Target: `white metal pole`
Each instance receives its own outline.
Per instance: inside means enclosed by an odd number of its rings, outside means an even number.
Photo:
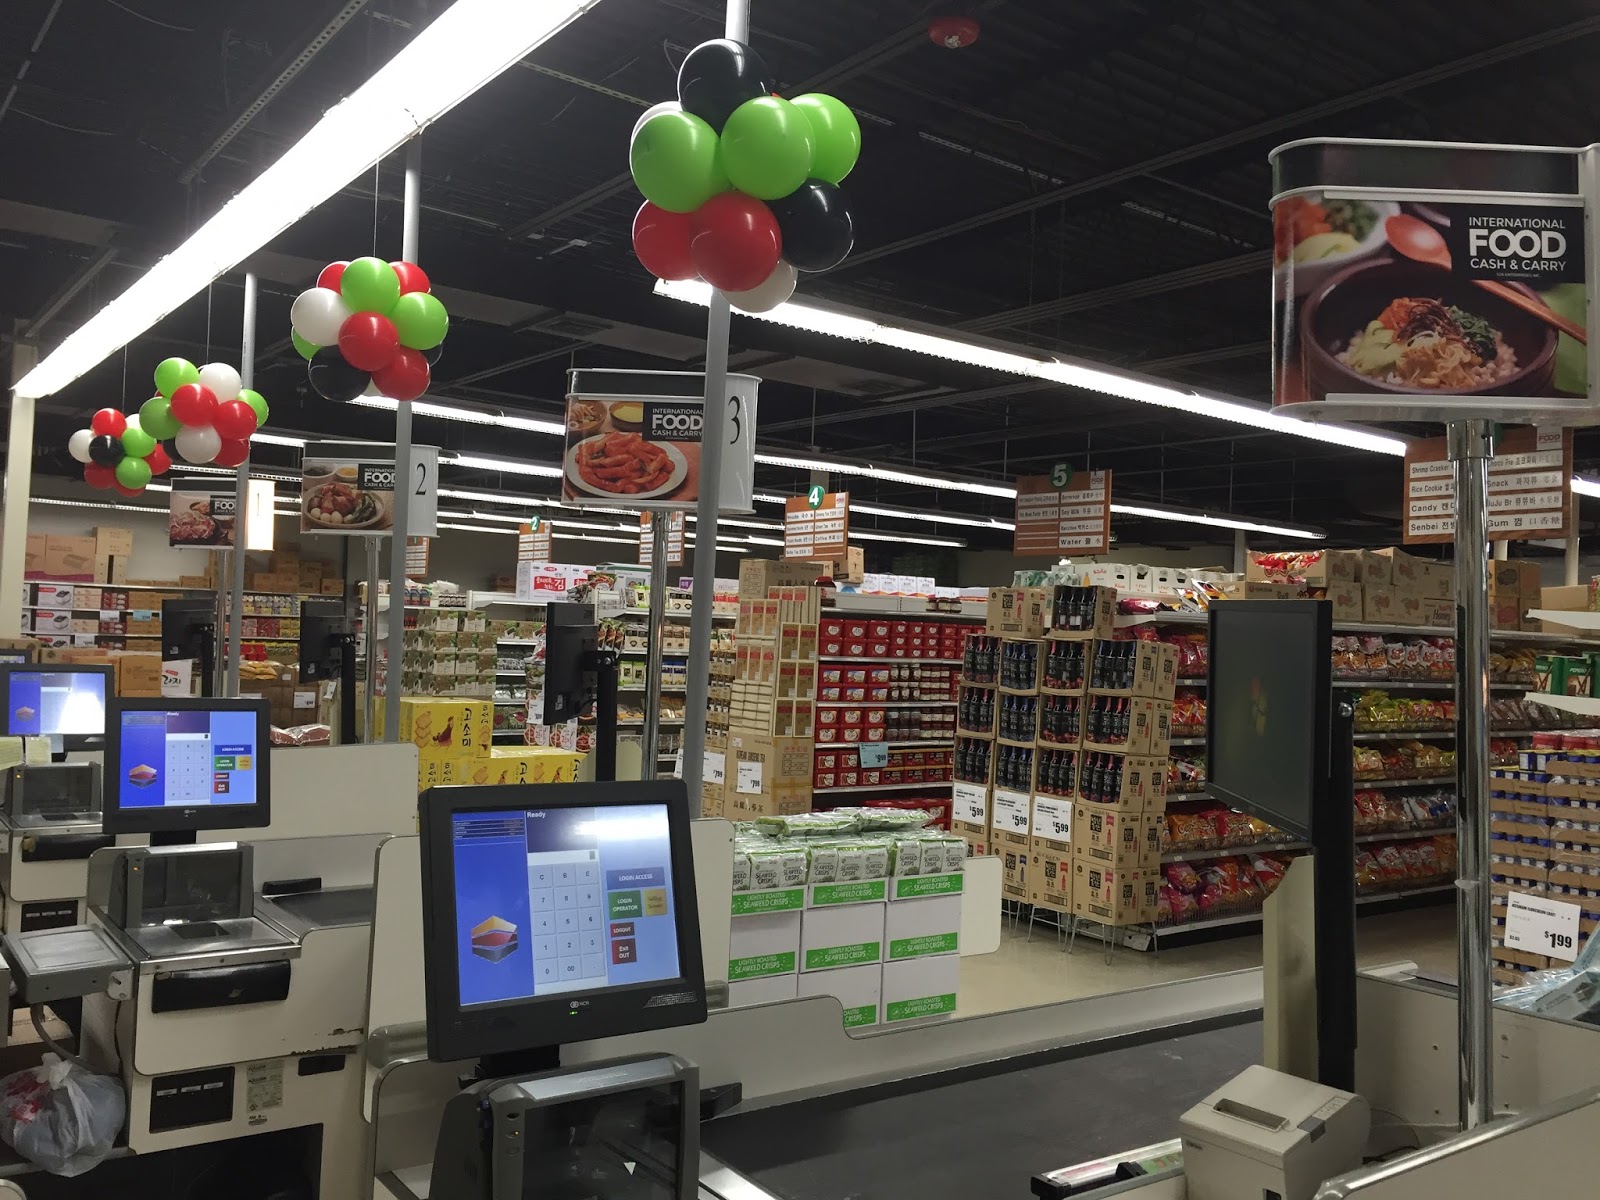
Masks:
[[[235,545],[231,558],[230,602],[228,617],[226,677],[224,695],[235,698],[239,693],[242,619],[242,597],[244,587],[250,468],[247,458],[236,470],[236,484],[234,529]],[[248,271],[244,277],[241,349],[239,370],[242,388],[252,388],[257,302],[257,276]],[[275,520],[275,514],[267,519]]]
[[[390,699],[385,708],[383,741],[399,741],[400,717],[398,700],[404,626],[404,599],[406,583],[406,546],[411,492],[412,400],[398,400],[396,413],[394,510],[390,542],[389,580],[390,606],[387,646],[388,664],[386,692]],[[406,144],[401,258],[414,263],[417,255],[420,207],[420,140],[414,137]]]
[[[651,541],[650,590],[648,610],[648,647],[645,714],[641,742],[642,756],[641,779],[659,778],[660,709],[662,697],[662,646],[671,526],[674,513],[658,511],[651,514]]]
[[[1579,581],[1580,538],[1579,527],[1579,497],[1575,492],[1570,498],[1569,531],[1565,542],[1564,565],[1564,583],[1568,586],[1576,586]]]
[[[380,615],[378,538],[369,535],[365,540],[366,601],[363,622],[365,690],[363,736],[367,743],[383,740],[375,726],[377,688],[378,636],[377,629]],[[403,594],[399,597],[389,596],[389,621],[403,620]]]
[[[1234,539],[1233,562],[1233,572],[1242,574],[1247,570],[1248,558],[1248,548],[1246,530],[1235,530]]]
[[[26,560],[26,544],[34,444],[35,400],[18,395],[14,389],[16,383],[36,365],[38,357],[36,343],[24,339],[25,322],[19,319],[14,325],[11,355],[11,401],[6,458],[3,513],[0,517],[0,637],[20,637]]]

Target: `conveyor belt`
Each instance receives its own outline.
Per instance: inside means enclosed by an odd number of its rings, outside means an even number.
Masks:
[[[1171,1138],[1180,1114],[1262,1055],[1262,1029],[1253,1021],[977,1077],[970,1072],[953,1073],[949,1083],[906,1091],[874,1090],[723,1117],[701,1127],[703,1147],[765,1189],[788,1200],[1023,1200],[1033,1174],[1086,1160],[1114,1150]]]

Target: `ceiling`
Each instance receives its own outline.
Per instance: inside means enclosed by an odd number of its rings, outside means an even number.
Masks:
[[[1371,136],[1582,145],[1593,139],[1600,80],[1593,69],[1600,19],[1583,0],[1553,0],[1516,11],[1481,0],[1415,0],[1404,7],[1353,0],[1307,5],[1258,0],[977,0],[948,7],[904,0],[754,0],[752,41],[790,95],[813,89],[836,93],[862,118],[864,155],[845,187],[857,219],[857,251],[836,271],[803,278],[800,294],[1130,369],[1264,403],[1268,393],[1269,148],[1298,136]],[[0,161],[0,319],[47,350],[249,180],[444,7],[444,0],[72,0],[11,0],[0,58]],[[676,66],[690,46],[721,34],[722,8],[704,0],[607,0],[425,133],[419,258],[454,317],[433,393],[515,412],[556,415],[569,366],[695,369],[703,352],[704,310],[656,297],[628,242],[637,196],[625,170],[628,132],[644,106],[673,95]],[[1116,497],[1325,527],[1337,542],[1374,544],[1397,538],[1398,461],[895,350],[840,341],[734,316],[731,364],[762,376],[760,440],[764,450],[811,450],[954,475],[1005,478],[1062,463],[1113,470]],[[389,415],[320,401],[288,343],[288,304],[331,259],[399,254],[401,165],[396,156],[303,219],[252,261],[262,281],[256,380],[274,410],[270,428],[383,439]],[[238,359],[240,278],[229,276],[40,409],[38,471],[72,475],[64,440],[94,407],[139,404],[161,357]],[[419,418],[418,439],[546,463],[558,457],[551,437]],[[851,494],[902,507],[1008,517],[1008,501],[856,478]],[[1114,531],[1127,542],[1182,545],[1226,532],[1118,516]],[[952,12],[981,22],[977,44],[952,52],[929,41],[928,19]],[[1006,546],[1009,534],[863,517],[854,526],[957,534],[975,546]],[[759,491],[803,490],[800,472],[761,467]],[[290,465],[293,450],[261,446],[257,463]],[[1579,465],[1600,463],[1600,442],[1579,436]],[[458,486],[500,488],[498,477],[461,473]],[[541,481],[510,478],[506,487],[532,493]]]

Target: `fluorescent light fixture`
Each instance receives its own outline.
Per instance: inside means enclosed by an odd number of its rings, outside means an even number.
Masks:
[[[288,435],[262,432],[258,431],[251,435],[251,441],[264,444],[298,448],[303,448],[306,444],[307,439]]]
[[[468,454],[452,454],[448,459],[441,453],[441,463],[465,469],[472,469],[546,478],[562,478],[563,467],[537,464]]]
[[[1240,518],[1219,516],[1171,508],[1111,503],[1111,512],[1155,519],[1272,534],[1285,537],[1322,541],[1327,535],[1322,531],[1310,528],[1279,525]]]
[[[781,539],[769,538],[757,536],[751,536],[745,539],[750,544],[782,547],[786,543]]]
[[[1580,495],[1592,497],[1600,497],[1600,481],[1591,479],[1575,474],[1572,479],[1572,491]]]
[[[1088,363],[1065,361],[1013,352],[970,340],[913,329],[791,300],[765,313],[743,315],[810,332],[856,340],[1085,389],[1138,402],[1157,405],[1289,435],[1394,456],[1404,456],[1406,443],[1400,439],[1353,427],[1304,421],[1252,404],[1204,394],[1151,378],[1123,374]],[[710,303],[711,287],[698,281],[657,281],[654,294],[704,306]]]
[[[170,469],[174,472],[179,472],[227,476],[232,477],[237,473],[235,468],[225,468],[202,464],[174,463]],[[257,470],[252,466],[250,474],[252,478],[270,480],[278,482],[300,483],[302,478],[301,474]]]
[[[891,534],[851,529],[848,534],[850,540],[862,540],[892,542],[941,547],[964,548],[967,544],[964,540],[921,536]]]
[[[515,429],[564,437],[567,431],[564,422],[517,416],[475,408],[455,402],[445,403],[417,400],[411,404],[413,415],[495,427]],[[396,400],[383,397],[361,396],[350,402],[354,405],[396,411],[399,405]]]
[[[353,93],[325,113],[316,125],[190,236],[72,334],[15,385],[19,396],[37,399],[56,392],[122,348],[382,159],[596,4],[599,0],[455,0]]]
[[[556,524],[554,538],[564,540],[579,540],[595,542],[638,546],[638,538],[628,538],[603,536],[579,532],[573,533],[567,533],[565,523]]]
[[[457,523],[438,522],[438,529],[446,529],[487,533],[491,534],[516,535],[517,531],[513,529],[507,529],[491,526]]]
[[[522,505],[536,507],[560,507],[559,502],[552,499],[524,496],[514,496],[506,494],[440,487],[437,494],[442,498],[493,503],[508,505]]]
[[[718,527],[730,527],[769,530],[780,530],[782,526],[781,522],[767,521],[756,521],[723,517],[719,516],[717,521]],[[689,522],[697,522],[697,516],[691,513],[686,515]]]
[[[920,511],[888,507],[858,502],[852,496],[849,506],[850,513],[881,516],[934,523],[1004,530],[1014,530],[1014,523],[996,518],[970,517],[935,511]]]
[[[47,497],[31,496],[29,500],[30,504],[37,504],[64,507],[150,513],[162,513],[168,510],[164,507],[124,504],[108,502],[72,500]]]
[[[941,489],[1008,498],[1016,496],[1014,486],[936,477],[924,472],[908,471],[860,463],[795,455],[780,455],[757,452],[753,457],[758,464],[805,470],[823,470],[838,474]]]

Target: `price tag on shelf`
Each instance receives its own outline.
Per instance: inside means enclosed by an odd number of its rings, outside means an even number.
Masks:
[[[881,743],[864,742],[859,744],[859,760],[861,768],[882,768],[888,766],[888,748]]]
[[[1511,892],[1508,899],[1504,941],[1507,947],[1567,962],[1575,961],[1580,944],[1580,906],[1540,896]]]
[[[988,790],[985,785],[959,781],[953,783],[953,804],[952,819],[973,824],[986,824],[988,817]]]
[[[672,765],[672,777],[678,779],[682,779],[683,775],[683,750],[680,745],[675,752]]]
[[[726,760],[724,752],[707,750],[703,752],[702,782],[721,786],[725,783],[725,772]]]
[[[1026,793],[997,790],[993,794],[994,818],[994,828],[996,832],[1007,832],[1025,834],[1030,832],[1030,796]]]
[[[1070,842],[1072,815],[1072,803],[1070,799],[1039,796],[1033,800],[1033,812],[1032,831],[1035,836],[1058,842]]]
[[[763,779],[763,763],[759,761],[740,761],[737,768],[736,791],[742,794],[761,794]]]

